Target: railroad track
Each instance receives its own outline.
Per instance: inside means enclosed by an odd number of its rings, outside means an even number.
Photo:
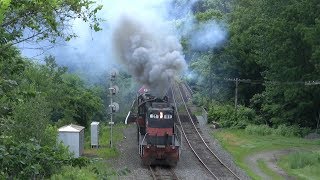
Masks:
[[[172,95],[174,103],[176,107],[177,118],[181,128],[181,130],[189,146],[195,155],[208,172],[212,175],[214,179],[240,179],[226,164],[222,162],[220,158],[213,152],[203,138],[199,131],[199,129],[194,122],[197,122],[196,117],[192,115],[186,104],[186,99],[188,95],[180,90],[183,88],[179,85],[175,86],[174,84],[172,89]],[[179,98],[180,102],[184,108],[179,107],[177,106],[178,102],[177,98]]]
[[[174,168],[166,167],[161,167],[157,166],[153,167],[154,166],[149,166],[149,169],[151,173],[153,179],[156,180],[178,180],[178,178],[173,169]]]
[[[193,92],[193,91],[189,85],[189,84],[185,82],[184,84],[183,82],[184,89],[185,87],[185,92],[187,92],[187,93],[191,99]]]

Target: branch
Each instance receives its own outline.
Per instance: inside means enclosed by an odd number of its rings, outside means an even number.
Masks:
[[[0,53],[1,53],[8,48],[12,46],[20,43],[31,39],[45,32],[45,30],[41,31],[35,34],[24,39],[22,39],[13,43],[8,43],[4,44],[1,48],[0,46]]]

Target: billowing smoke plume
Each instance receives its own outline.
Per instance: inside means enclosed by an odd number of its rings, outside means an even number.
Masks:
[[[158,21],[156,26],[152,20],[146,20],[142,21],[126,15],[120,16],[116,22],[113,35],[113,46],[118,60],[125,66],[129,73],[133,75],[138,82],[145,85],[150,88],[152,92],[159,96],[164,95],[165,92],[170,85],[170,81],[176,76],[180,74],[187,66],[182,53],[182,46],[181,46],[178,38],[172,33],[171,34],[169,25]]]
[[[160,88],[162,85],[166,86],[173,74],[178,74],[186,66],[183,60],[183,56],[179,41],[182,37],[187,39],[190,49],[198,51],[214,48],[222,43],[226,37],[226,32],[220,23],[214,21],[199,23],[194,17],[192,8],[199,0],[108,0],[96,0],[97,3],[103,5],[103,9],[99,14],[99,18],[106,20],[101,23],[102,31],[98,32],[91,31],[87,24],[80,19],[75,20],[72,25],[72,29],[79,37],[59,45],[55,45],[55,47],[44,52],[37,50],[37,46],[33,47],[27,44],[25,46],[31,49],[26,49],[22,43],[19,47],[23,50],[23,54],[30,57],[40,54],[55,56],[58,64],[69,67],[69,70],[79,73],[86,77],[91,83],[101,79],[105,81],[107,72],[114,67],[120,68],[115,60],[117,58],[140,83],[149,85],[152,88],[161,92],[164,87]],[[38,59],[43,59],[43,56],[37,56]],[[124,14],[130,14],[130,16],[124,16]]]

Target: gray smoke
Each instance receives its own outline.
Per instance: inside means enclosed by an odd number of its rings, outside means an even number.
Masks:
[[[206,50],[217,47],[218,46],[222,44],[225,40],[227,36],[227,32],[223,26],[215,21],[210,21],[199,25],[198,29],[192,33],[190,40],[190,44],[192,49],[202,51],[202,50]]]
[[[192,50],[203,50],[216,47],[224,41],[226,35],[225,28],[219,22],[215,23],[207,22],[200,24],[195,20],[191,9],[198,0],[158,0],[154,1],[148,0],[118,0],[114,1],[98,0],[94,0],[99,4],[103,4],[103,9],[99,14],[99,18],[106,20],[100,24],[103,30],[99,32],[95,32],[89,29],[88,24],[79,19],[75,20],[72,24],[72,29],[79,37],[58,45],[53,48],[46,51],[37,50],[37,45],[21,44],[19,47],[24,55],[31,57],[41,54],[44,54],[35,58],[42,59],[46,55],[55,55],[58,64],[69,67],[70,71],[81,74],[92,82],[107,78],[103,75],[111,69],[116,67],[121,71],[115,59],[118,59],[125,68],[134,75],[140,83],[145,83],[155,90],[162,91],[155,84],[161,84],[165,85],[169,82],[164,80],[172,78],[172,74],[179,74],[186,66],[183,60],[182,49],[178,41],[183,37],[187,39]],[[139,73],[132,73],[137,71],[134,67],[134,63],[145,65],[139,69]],[[130,27],[122,22],[123,21],[131,22]],[[124,14],[130,14],[130,18],[121,16]],[[115,43],[116,38],[120,38],[121,41]],[[141,75],[140,69],[144,70],[145,74]],[[131,44],[129,49],[123,48],[129,46],[126,42]],[[44,44],[38,44],[41,48]],[[125,33],[129,33],[129,35],[122,35]],[[135,62],[135,59],[139,59],[139,61]],[[143,55],[144,59],[139,58]],[[122,30],[117,32],[118,28]]]
[[[152,19],[141,21],[138,19],[126,15],[122,15],[117,19],[113,33],[112,44],[118,61],[125,66],[129,73],[140,83],[150,88],[153,93],[159,96],[162,96],[170,85],[170,81],[176,76],[177,76],[185,70],[187,66],[182,51],[182,47],[177,37],[171,32],[171,28],[168,24],[157,21],[156,25]]]

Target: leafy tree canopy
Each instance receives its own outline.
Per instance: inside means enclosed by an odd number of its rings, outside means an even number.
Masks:
[[[99,22],[102,20],[97,17],[97,12],[102,9],[102,5],[96,5],[94,0],[41,0],[43,1],[35,0],[2,0],[0,6],[0,53],[9,46],[20,43],[21,42],[28,41],[32,42],[45,40],[54,43],[59,37],[65,40],[69,40],[77,35],[72,32],[72,28],[70,22],[76,19],[81,19],[86,22],[90,23],[91,28],[96,31],[100,31]]]

